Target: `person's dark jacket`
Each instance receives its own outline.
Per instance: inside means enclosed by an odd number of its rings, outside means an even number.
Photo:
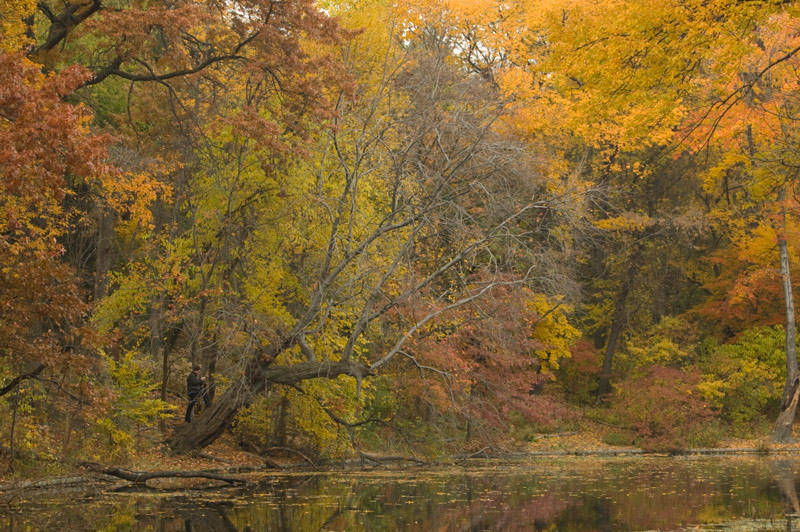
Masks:
[[[193,371],[187,376],[187,389],[188,395],[192,398],[200,394],[203,388],[203,381],[199,375]]]

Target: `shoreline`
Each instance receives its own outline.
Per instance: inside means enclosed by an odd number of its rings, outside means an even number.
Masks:
[[[304,473],[318,475],[380,470],[397,471],[412,469],[435,469],[447,467],[463,467],[467,464],[488,460],[492,460],[558,457],[603,458],[647,457],[726,456],[745,456],[800,455],[800,446],[788,448],[763,448],[753,447],[680,449],[669,451],[654,451],[632,448],[607,449],[537,450],[524,452],[490,453],[467,457],[453,457],[443,460],[433,460],[421,465],[410,463],[406,466],[362,465],[356,460],[348,460],[326,464],[316,469],[300,463],[288,463],[279,468],[266,464],[195,469],[192,471],[214,474],[251,474],[255,473],[277,475]],[[84,486],[102,491],[113,489],[126,484],[118,478],[103,474],[82,475],[74,473],[70,475],[55,476],[0,484],[0,494],[14,497],[21,493],[40,492]],[[148,490],[159,491],[163,489],[142,484],[138,487]],[[207,489],[207,487],[187,486],[186,489]],[[159,471],[156,469],[142,470],[142,472]]]

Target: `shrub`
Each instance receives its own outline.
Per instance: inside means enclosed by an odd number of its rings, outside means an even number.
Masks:
[[[153,382],[143,362],[132,351],[124,354],[120,360],[116,361],[103,354],[112,380],[113,397],[110,408],[105,416],[99,418],[95,425],[99,433],[106,437],[115,459],[125,460],[139,450],[142,430],[154,428],[159,419],[170,417],[172,413],[169,405],[157,398],[157,384]]]
[[[591,404],[595,401],[601,365],[600,353],[591,342],[584,340],[578,340],[570,349],[572,357],[564,362],[558,372],[558,381],[561,385],[565,396],[571,402],[582,405]]]
[[[703,381],[698,387],[710,404],[720,410],[722,417],[735,428],[742,429],[756,422],[772,407],[776,407],[780,399],[785,378],[784,330],[781,326],[773,327],[757,327],[744,332],[735,343],[720,345],[713,343],[704,347],[703,351],[705,355],[701,365],[703,369]]]
[[[715,433],[707,431],[707,424],[714,418],[714,413],[697,389],[701,375],[696,371],[688,372],[661,366],[653,366],[643,376],[620,384],[610,406],[623,425],[634,430],[636,434],[636,443],[647,450],[672,450],[693,445],[713,445],[715,441]]]
[[[631,433],[623,432],[608,432],[603,437],[603,442],[608,445],[617,446],[625,446],[633,444],[634,440]]]

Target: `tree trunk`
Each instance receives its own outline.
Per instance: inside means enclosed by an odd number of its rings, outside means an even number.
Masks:
[[[95,275],[94,298],[97,302],[108,294],[108,273],[111,267],[113,246],[114,226],[115,217],[114,212],[110,207],[100,204],[98,207],[98,237],[95,261]]]
[[[9,436],[10,460],[10,469],[13,471],[16,457],[15,436],[19,403],[19,391],[16,390],[13,398],[12,417]]]
[[[792,436],[792,427],[795,417],[800,396],[800,379],[796,375],[789,388],[789,400],[782,402],[781,411],[772,430],[771,437],[771,441],[775,443],[790,443],[793,441]]]
[[[798,367],[796,347],[796,334],[795,317],[788,250],[786,239],[786,216],[784,202],[786,190],[780,189],[778,200],[781,205],[781,226],[778,238],[781,276],[784,295],[785,311],[785,342],[787,377],[782,399],[781,411],[771,432],[771,440],[776,443],[788,443],[792,441],[792,425],[794,421],[800,396],[800,378],[798,378]]]
[[[278,413],[272,440],[276,446],[287,446],[287,425],[288,411],[290,404],[287,396],[284,396],[281,400],[278,406]]]
[[[370,374],[368,367],[358,363],[334,361],[304,362],[288,366],[265,365],[253,359],[248,365],[241,380],[229,388],[213,403],[190,423],[181,424],[175,431],[168,442],[173,452],[180,454],[204,447],[214,442],[230,425],[239,409],[251,403],[255,396],[266,388],[267,383],[290,385],[295,385],[305,380],[317,378],[335,378],[341,375],[352,376],[359,381]]]
[[[204,347],[202,344],[205,331],[205,317],[208,299],[204,296],[201,300],[195,333],[194,334],[191,340],[190,353],[191,362],[192,366],[200,365],[201,361],[201,353]],[[203,288],[205,291],[205,282]]]
[[[169,354],[169,350],[162,346],[161,355],[161,373],[160,396],[161,401],[166,403],[169,377],[170,373]],[[163,417],[159,419],[159,429],[163,435],[166,431],[166,421]]]
[[[625,309],[628,297],[636,275],[635,261],[631,260],[630,265],[625,278],[616,302],[610,331],[604,355],[602,370],[598,384],[597,396],[602,397],[609,393],[610,389],[610,380],[613,364],[613,358],[615,354],[619,338],[623,328],[625,317]]]

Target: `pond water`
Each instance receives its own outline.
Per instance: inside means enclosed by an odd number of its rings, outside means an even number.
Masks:
[[[274,531],[278,532],[339,531],[513,531],[753,530],[774,531],[800,530],[800,508],[796,486],[800,486],[800,457],[728,457],[717,458],[669,457],[609,458],[539,458],[520,461],[480,461],[444,469],[411,469],[400,471],[271,474],[257,477],[245,488],[188,491],[88,493],[84,491],[50,493],[0,508],[0,527],[13,532],[47,530],[78,531]]]

